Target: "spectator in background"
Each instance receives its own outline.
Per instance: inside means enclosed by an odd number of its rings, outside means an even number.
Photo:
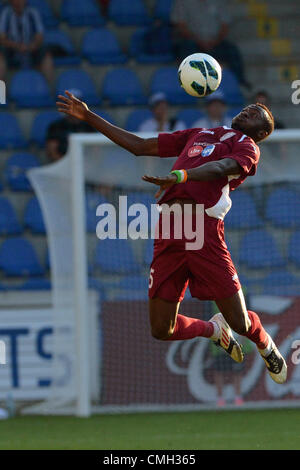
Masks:
[[[257,92],[254,97],[254,103],[260,103],[266,105],[270,110],[271,108],[271,101],[270,96],[266,91],[262,90],[261,90]],[[281,122],[276,119],[276,116],[275,118],[275,123],[274,128],[277,129],[284,129],[285,127],[285,125]]]
[[[209,128],[207,129],[223,126],[231,127],[232,119],[226,116],[226,104],[222,92],[217,91],[210,95],[206,99],[206,116],[197,120],[193,123],[192,127],[197,128]]]
[[[65,117],[55,121],[50,125],[47,132],[46,141],[46,154],[48,159],[50,163],[57,161],[63,157],[67,153],[68,145],[68,138],[69,134],[74,133],[85,133],[96,132],[93,128],[86,123],[66,114]],[[69,91],[77,97],[81,99],[82,95],[81,91],[73,89]]]
[[[176,118],[169,118],[169,112],[167,99],[164,93],[159,92],[152,95],[149,101],[149,105],[154,116],[142,122],[138,130],[140,132],[172,132],[185,129],[185,125],[183,121],[176,120]]]
[[[43,37],[44,29],[42,21],[38,11],[34,8],[27,6],[26,0],[10,0],[9,5],[2,10],[0,18],[0,43],[1,47],[0,54],[0,80],[5,78],[7,65],[15,67],[31,67],[37,64],[50,83],[53,79],[54,69],[52,56],[51,53],[43,48]]]
[[[244,64],[239,50],[236,45],[230,42],[226,39],[229,31],[229,17],[226,10],[226,2],[218,0],[174,0],[173,7],[171,13],[171,21],[174,27],[174,46],[177,57],[182,60],[187,56],[196,52],[202,52],[210,54],[222,63],[226,63],[236,76],[241,85],[251,88],[250,84],[246,80],[244,72]]]
[[[99,5],[101,10],[102,15],[105,17],[107,17],[108,13],[108,8],[110,1],[111,0],[98,0]]]

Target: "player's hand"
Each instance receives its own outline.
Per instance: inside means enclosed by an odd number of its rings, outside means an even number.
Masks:
[[[74,95],[67,91],[64,93],[68,96],[58,95],[58,100],[56,103],[58,111],[72,116],[81,120],[85,120],[87,113],[89,110],[87,104],[78,99]]]
[[[156,177],[145,175],[141,178],[145,181],[160,186],[160,188],[155,195],[155,198],[159,198],[163,192],[164,191],[175,184],[176,184],[177,180],[177,176],[174,174],[173,174],[163,177]]]

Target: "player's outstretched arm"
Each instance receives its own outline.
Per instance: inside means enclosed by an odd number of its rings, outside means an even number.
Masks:
[[[56,104],[59,111],[84,121],[93,127],[115,143],[125,149],[137,156],[159,156],[158,151],[158,139],[154,138],[144,139],[132,133],[113,125],[88,109],[87,104],[83,102],[67,91],[65,91],[66,96],[60,95]]]

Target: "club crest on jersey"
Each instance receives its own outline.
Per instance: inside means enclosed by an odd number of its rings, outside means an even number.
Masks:
[[[199,145],[195,145],[193,146],[189,149],[188,154],[189,157],[193,157],[197,156],[203,151],[203,147]]]
[[[213,152],[215,148],[215,145],[212,144],[205,147],[201,153],[202,158],[203,157],[207,157],[210,156]]]

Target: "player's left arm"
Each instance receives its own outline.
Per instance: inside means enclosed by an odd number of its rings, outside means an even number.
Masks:
[[[156,193],[155,197],[159,198],[163,191],[173,185],[179,182],[192,181],[211,181],[231,175],[238,175],[242,172],[242,168],[237,161],[231,158],[225,158],[220,160],[206,163],[198,167],[186,170],[182,170],[184,181],[178,181],[178,173],[171,173],[170,175],[163,177],[156,177],[144,175],[142,179],[147,182],[160,186],[160,190]]]

